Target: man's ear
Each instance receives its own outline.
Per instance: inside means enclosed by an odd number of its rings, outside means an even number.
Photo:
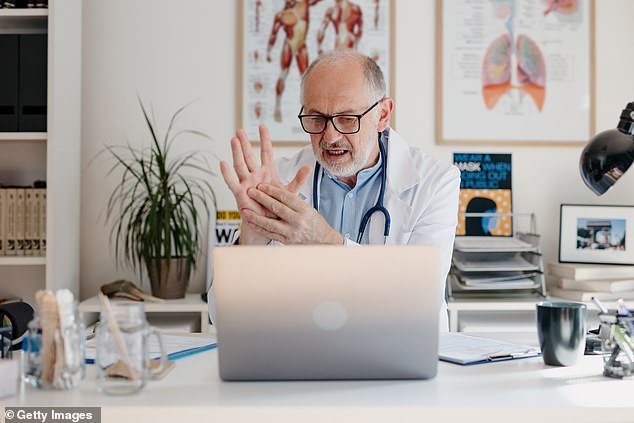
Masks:
[[[377,125],[377,131],[381,132],[386,129],[389,124],[390,118],[394,108],[394,102],[391,98],[387,97],[379,103],[379,119]]]

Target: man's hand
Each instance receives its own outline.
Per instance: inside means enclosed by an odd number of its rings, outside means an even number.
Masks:
[[[263,216],[267,214],[267,210],[247,195],[247,190],[261,183],[269,184],[285,189],[290,193],[295,196],[301,186],[306,182],[311,170],[310,166],[305,166],[300,169],[292,181],[285,188],[280,179],[273,159],[272,148],[269,131],[263,124],[259,126],[261,154],[261,164],[258,163],[245,131],[241,129],[237,131],[236,137],[232,138],[231,143],[233,166],[237,179],[232,174],[229,164],[224,161],[220,161],[220,169],[224,179],[234,196],[241,214],[248,210]],[[257,231],[247,222],[243,222],[240,238],[240,244],[265,244],[272,238],[267,238]]]
[[[248,189],[248,196],[277,217],[278,219],[254,213],[247,209],[243,215],[243,219],[248,222],[257,233],[266,238],[277,240],[285,244],[343,244],[343,237],[327,223],[325,219],[312,207],[300,199],[292,192],[285,188],[265,183],[261,183],[255,188]]]

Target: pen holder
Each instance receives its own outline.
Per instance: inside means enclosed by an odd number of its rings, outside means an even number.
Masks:
[[[85,374],[85,327],[79,316],[77,304],[73,302],[70,312],[73,316],[72,323],[59,327],[52,328],[47,324],[43,325],[39,313],[36,313],[34,319],[29,323],[26,335],[23,341],[23,353],[22,373],[24,381],[34,387],[48,389],[71,389],[79,385]]]
[[[604,365],[604,376],[615,378],[621,378],[634,375],[634,348],[632,337],[634,334],[634,317],[628,316],[600,313],[599,316],[601,323],[599,329],[599,336],[602,348]]]
[[[149,362],[152,355],[160,355],[161,362],[158,368],[152,370],[152,374],[163,372],[168,364],[160,333],[150,326],[145,318],[144,306],[143,302],[113,301],[109,305],[110,310],[102,309],[96,331],[97,355],[96,353],[97,381],[99,389],[104,393],[112,395],[122,395],[135,393],[144,387],[150,375]],[[157,336],[160,351],[149,351],[148,342],[151,335]]]

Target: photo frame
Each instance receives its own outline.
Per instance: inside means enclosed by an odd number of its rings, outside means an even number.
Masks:
[[[634,206],[561,204],[560,212],[559,261],[570,263],[610,264],[634,265]]]
[[[494,144],[579,146],[583,144],[595,133],[594,0],[571,0],[567,2],[556,2],[544,0],[516,0],[507,2],[492,0],[437,0],[437,8],[437,140],[437,144],[476,145]]]
[[[319,50],[325,51],[351,43],[357,50],[374,58],[384,72],[388,94],[392,90],[393,60],[393,0],[358,0],[344,1],[342,7],[354,8],[346,11],[347,16],[354,16],[344,31],[340,20],[340,6],[333,0],[239,0],[238,39],[240,44],[237,112],[239,127],[244,128],[251,141],[259,142],[258,125],[264,123],[269,128],[272,143],[285,146],[304,145],[309,142],[309,136],[303,131],[297,118],[300,108],[300,86],[301,76],[310,63],[318,57]],[[288,36],[305,30],[305,37]],[[309,18],[302,20],[303,15]]]

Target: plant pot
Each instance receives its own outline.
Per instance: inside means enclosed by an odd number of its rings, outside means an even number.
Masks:
[[[147,265],[148,273],[151,285],[152,295],[165,299],[177,299],[184,298],[188,285],[190,277],[190,266],[187,265],[186,259],[174,257],[170,259],[165,258],[159,259],[150,259]]]

